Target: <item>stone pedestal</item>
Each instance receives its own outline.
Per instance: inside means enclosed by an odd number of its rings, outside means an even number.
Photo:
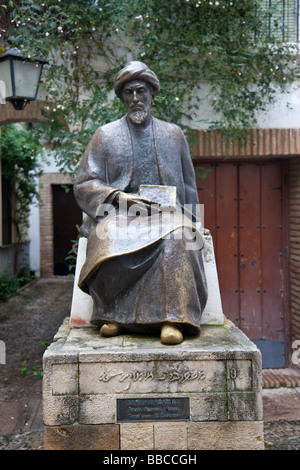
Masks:
[[[238,329],[230,323],[221,325],[203,325],[200,337],[186,338],[182,344],[174,346],[164,346],[158,338],[134,335],[123,335],[111,338],[100,337],[98,330],[90,326],[83,328],[70,328],[68,318],[57,334],[54,342],[44,354],[44,370],[43,389],[45,433],[43,446],[47,450],[65,449],[144,450],[263,449],[262,397],[261,392],[261,355],[256,346]]]

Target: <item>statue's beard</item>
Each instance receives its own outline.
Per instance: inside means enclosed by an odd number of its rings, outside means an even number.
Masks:
[[[132,123],[137,124],[142,124],[146,118],[147,116],[147,111],[144,109],[136,109],[129,111],[128,115]]]

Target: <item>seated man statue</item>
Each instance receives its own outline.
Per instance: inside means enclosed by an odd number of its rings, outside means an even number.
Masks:
[[[125,332],[160,334],[161,343],[170,345],[182,343],[184,335],[196,335],[200,333],[200,321],[207,299],[207,290],[200,243],[189,245],[191,240],[182,215],[186,206],[192,215],[191,232],[199,242],[196,215],[198,200],[194,170],[185,136],[179,127],[152,117],[150,112],[153,101],[160,88],[158,77],[143,62],[131,61],[116,75],[114,88],[116,94],[124,103],[128,114],[120,119],[98,128],[92,137],[83,156],[74,188],[74,193],[78,204],[87,216],[81,228],[81,235],[88,237],[87,256],[81,271],[78,285],[85,292],[91,295],[94,304],[91,323],[100,327],[101,336],[113,336]],[[169,217],[164,217],[163,202],[159,200],[164,188],[176,191],[176,207]],[[143,188],[152,190],[153,198],[143,195]]]

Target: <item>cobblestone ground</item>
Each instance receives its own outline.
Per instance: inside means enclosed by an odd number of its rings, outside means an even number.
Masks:
[[[281,421],[268,422],[264,424],[265,444],[265,450],[300,450],[300,421],[287,421],[283,420]]]
[[[42,392],[42,382],[40,374],[42,370],[42,357],[48,343],[52,342],[53,338],[64,319],[70,315],[73,285],[73,280],[61,277],[38,280],[6,301],[0,301],[0,340],[5,341],[6,357],[6,364],[0,364],[0,450],[30,449],[39,450],[43,449],[43,429],[41,408]]]
[[[4,436],[0,437],[0,450],[43,450],[43,430],[39,431],[26,432],[19,434]]]

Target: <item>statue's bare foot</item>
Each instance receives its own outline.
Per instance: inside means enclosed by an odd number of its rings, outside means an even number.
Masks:
[[[181,331],[177,327],[170,324],[166,324],[162,327],[161,332],[161,334],[160,338],[162,343],[170,345],[178,344],[182,342],[183,340],[183,335]]]
[[[113,323],[109,323],[107,324],[103,324],[101,328],[100,329],[100,334],[107,337],[114,336],[118,335],[120,333],[121,329],[117,324]]]

